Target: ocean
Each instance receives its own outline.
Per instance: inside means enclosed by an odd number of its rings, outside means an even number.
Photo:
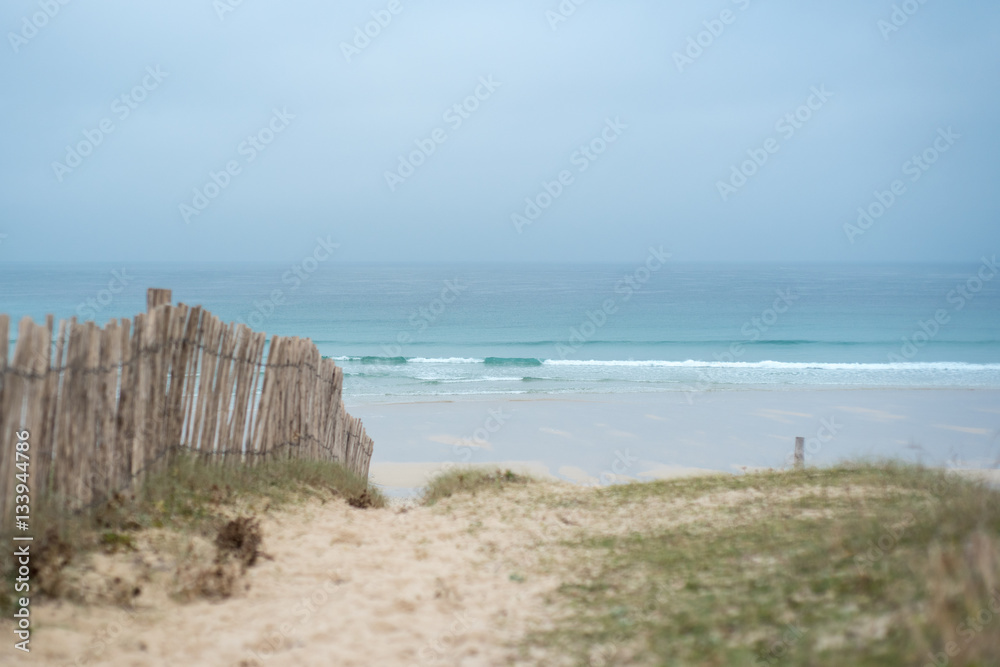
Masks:
[[[307,261],[296,264],[5,264],[0,267],[0,312],[43,320],[45,313],[98,321],[131,316],[145,309],[145,289],[152,286],[173,289],[174,301],[202,305],[225,320],[241,321],[270,334],[307,337],[345,369],[345,395],[350,403],[498,395],[612,394],[834,388],[1000,388],[1000,284],[992,261],[968,264],[853,265],[833,264],[678,264],[651,251],[634,264],[489,264],[389,265]]]

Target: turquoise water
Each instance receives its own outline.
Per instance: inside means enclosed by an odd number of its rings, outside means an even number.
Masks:
[[[225,320],[243,321],[270,334],[307,336],[346,369],[346,393],[355,401],[465,395],[716,391],[807,387],[1000,387],[1000,285],[990,264],[946,265],[826,265],[638,263],[634,265],[348,265],[332,261],[301,266],[269,264],[0,265],[0,312],[43,319],[46,313],[105,322],[112,317],[130,317],[144,309],[147,286],[172,288],[175,301],[202,305]]]

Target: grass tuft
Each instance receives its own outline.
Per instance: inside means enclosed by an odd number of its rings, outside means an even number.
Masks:
[[[433,478],[423,491],[421,497],[422,502],[426,505],[432,505],[440,500],[458,494],[474,494],[486,490],[497,490],[512,485],[522,485],[531,481],[529,477],[517,474],[509,470],[474,468],[453,469],[442,473]]]
[[[135,547],[133,539],[130,535],[108,531],[101,534],[99,541],[106,551],[113,553],[120,550],[127,551],[134,551]]]
[[[531,634],[525,650],[546,648],[570,657],[572,664],[593,664],[596,650],[605,664],[640,665],[869,665],[933,663],[943,655],[950,665],[995,665],[1000,652],[1000,491],[944,472],[895,463],[846,465],[828,469],[713,477],[616,486],[598,491],[593,506],[624,515],[655,517],[625,531],[589,533],[566,544],[577,556],[556,597],[563,612],[554,628]]]
[[[97,506],[74,512],[58,511],[43,504],[33,507],[32,529],[43,536],[31,564],[39,570],[31,575],[42,593],[49,597],[60,597],[63,586],[61,573],[64,568],[95,551],[110,553],[135,550],[133,534],[143,529],[164,528],[214,539],[221,553],[229,549],[221,543],[237,544],[238,561],[248,566],[254,563],[262,539],[254,516],[263,511],[311,498],[341,498],[356,507],[384,508],[388,502],[381,491],[336,463],[293,459],[267,462],[253,467],[239,466],[227,467],[206,463],[193,456],[177,456],[164,471],[149,476],[139,488],[129,493],[117,493]],[[6,613],[13,606],[13,584],[0,589],[0,612]],[[0,571],[8,582],[13,582],[14,560],[6,553],[0,557]],[[204,587],[225,593],[233,588],[230,578],[219,571],[219,582]]]
[[[222,560],[228,557],[232,557],[247,567],[253,566],[261,555],[262,533],[259,520],[248,517],[239,517],[223,525],[216,537],[217,560]]]

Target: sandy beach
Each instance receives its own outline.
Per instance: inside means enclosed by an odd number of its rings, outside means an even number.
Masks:
[[[0,171],[0,513],[0,666],[61,667],[729,667],[1000,667],[1000,198],[995,194],[1000,127],[988,110],[998,108],[1000,3],[902,0],[880,3],[656,2],[515,1],[497,2],[82,2],[38,0],[0,4],[10,52],[3,66],[7,136]]]
[[[890,458],[952,468],[996,468],[1000,453],[1000,391],[941,389],[811,389],[783,391],[672,392],[656,394],[547,396],[543,398],[483,397],[424,402],[356,403],[350,409],[361,417],[378,444],[372,463],[373,479],[393,495],[409,495],[436,471],[464,463],[497,463],[541,477],[594,485],[711,472],[738,473],[745,469],[786,467],[796,436],[806,437],[806,461],[811,465],[828,465],[843,460]]]
[[[538,571],[539,552],[529,548],[539,540],[569,535],[576,525],[568,515],[522,508],[526,491],[501,495],[484,504],[465,497],[434,508],[401,503],[384,510],[357,510],[342,501],[309,504],[267,516],[263,522],[265,552],[271,557],[247,571],[246,589],[227,601],[183,604],[170,600],[159,583],[171,575],[155,566],[152,546],[120,559],[116,572],[144,589],[133,611],[106,604],[83,607],[67,602],[46,603],[34,608],[36,628],[30,657],[12,653],[11,665],[110,665],[118,667],[146,665],[336,665],[363,667],[374,665],[512,665],[512,646],[531,628],[544,621],[544,594],[559,585],[559,579]],[[543,493],[570,497],[585,490],[564,484],[543,486]],[[111,568],[107,559],[98,558],[98,567]]]
[[[819,537],[833,519],[844,527],[827,536],[833,550],[817,549],[816,564],[850,583],[883,558],[904,568],[896,575],[934,586],[935,557],[927,558],[926,546],[883,544],[888,553],[868,551],[865,530],[878,539],[885,521],[933,523],[936,490],[904,475],[886,486],[879,472],[838,472],[830,476],[791,473],[705,478],[655,490],[618,486],[619,493],[560,482],[536,482],[448,497],[429,506],[400,500],[383,509],[356,509],[339,499],[298,504],[262,515],[265,557],[249,570],[227,600],[181,600],[171,595],[176,564],[200,549],[196,536],[176,536],[171,548],[155,530],[139,533],[134,550],[111,555],[98,553],[70,569],[68,577],[88,577],[94,598],[89,604],[59,600],[33,605],[32,654],[13,652],[6,665],[108,665],[115,667],[194,665],[249,667],[297,665],[491,667],[501,665],[655,665],[665,654],[687,656],[677,664],[703,664],[695,655],[738,655],[742,665],[754,655],[779,656],[807,637],[792,664],[842,664],[835,658],[842,650],[877,651],[897,616],[915,614],[910,592],[898,600],[880,601],[863,590],[841,593],[866,609],[843,613],[846,598],[797,593],[814,601],[805,611],[794,599],[771,601],[772,585],[764,588],[758,601],[741,593],[755,577],[775,577],[801,588],[805,573],[784,573],[775,564],[790,558],[772,539],[801,544],[803,536]],[[573,590],[602,590],[587,583],[615,572],[612,554],[594,546],[603,543],[633,545],[637,535],[669,535],[680,550],[722,549],[733,538],[742,545],[714,553],[712,565],[693,555],[649,578],[626,569],[611,590],[655,588],[666,619],[678,615],[677,642],[668,649],[651,649],[628,627],[588,636],[587,617],[571,604]],[[736,604],[756,618],[758,604],[776,605],[774,615],[738,625],[713,616],[698,621],[700,630],[718,636],[708,649],[686,635],[684,605],[703,605],[705,599],[719,599],[720,615]],[[965,547],[970,569],[991,578],[1000,558],[996,545],[986,538],[979,555]],[[126,606],[110,602],[111,590],[142,590]],[[978,639],[965,654],[992,650]],[[700,586],[712,586],[719,598],[699,596]],[[610,607],[612,621],[627,608]],[[559,646],[569,636],[569,653]]]

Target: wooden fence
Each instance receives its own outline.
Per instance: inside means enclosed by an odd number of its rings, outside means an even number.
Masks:
[[[201,307],[171,306],[169,290],[149,290],[147,312],[130,320],[112,321],[103,329],[90,322],[60,321],[56,331],[51,314],[43,327],[26,317],[20,322],[14,356],[8,360],[9,316],[0,316],[0,526],[11,526],[14,516],[17,432],[30,432],[30,488],[34,504],[44,496],[73,509],[101,502],[115,492],[127,489],[148,473],[162,469],[173,453],[187,451],[215,465],[252,465],[268,460],[295,458],[338,461],[353,473],[367,477],[373,445],[359,420],[348,415],[342,402],[343,371],[331,360],[322,358],[310,339],[273,337],[264,360],[266,336],[240,324],[225,324]]]

